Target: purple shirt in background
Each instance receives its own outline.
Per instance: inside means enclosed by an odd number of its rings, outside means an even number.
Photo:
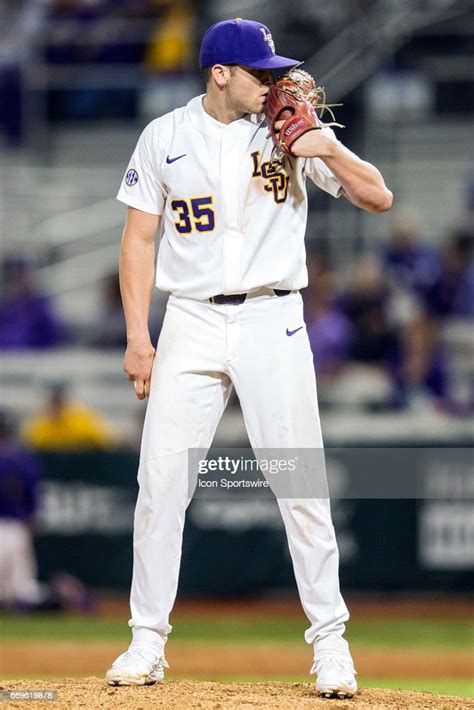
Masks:
[[[0,305],[0,349],[13,349],[44,348],[53,347],[62,343],[64,339],[63,329],[54,313],[49,301],[45,296],[38,294],[29,294],[4,300]]]
[[[449,385],[447,363],[444,355],[441,349],[437,348],[432,355],[424,378],[418,385],[416,389],[432,396],[447,403],[449,399]],[[390,369],[394,386],[394,403],[400,405],[406,405],[413,388],[405,381],[403,373],[403,353],[400,351],[390,364]]]
[[[439,255],[435,250],[423,245],[415,245],[409,248],[398,249],[389,245],[382,256],[385,269],[392,274],[397,283],[412,291],[419,294],[423,294],[427,288],[431,287],[435,280],[438,278],[440,270]]]
[[[14,444],[0,444],[0,518],[10,518],[27,521],[36,513],[38,498],[38,486],[40,478],[40,463],[35,455]]]
[[[425,302],[430,311],[437,316],[446,316],[474,318],[474,264],[472,263],[467,265],[462,274],[451,274],[445,270],[441,274],[434,284],[425,294]]]
[[[313,353],[316,374],[325,374],[332,371],[334,367],[344,363],[347,359],[352,336],[352,326],[348,319],[333,307],[318,316],[308,324],[307,331]]]

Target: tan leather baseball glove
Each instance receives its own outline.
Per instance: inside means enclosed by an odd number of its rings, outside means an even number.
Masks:
[[[335,118],[330,108],[339,104],[328,105],[325,101],[325,92],[323,87],[317,87],[315,81],[311,75],[300,68],[294,68],[285,74],[271,86],[265,103],[264,110],[269,131],[277,149],[289,156],[293,156],[291,145],[302,135],[310,130],[319,129],[325,126],[343,126],[333,121],[329,123],[323,123],[317,113],[318,108],[321,117],[325,110],[329,111],[333,119]],[[275,123],[284,120],[283,124],[279,130],[275,129]]]

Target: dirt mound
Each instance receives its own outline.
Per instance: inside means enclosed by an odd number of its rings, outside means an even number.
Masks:
[[[467,699],[416,692],[410,692],[379,689],[362,689],[353,700],[328,700],[317,698],[313,684],[307,683],[286,684],[282,683],[235,684],[178,680],[147,687],[128,687],[112,688],[107,686],[102,679],[94,678],[47,681],[26,680],[16,681],[2,681],[0,688],[9,691],[42,690],[57,691],[57,700],[53,702],[35,702],[33,707],[54,710],[75,710],[80,707],[89,710],[143,710],[147,707],[157,707],[172,710],[186,710],[196,708],[203,710],[241,710],[255,708],[290,710],[324,710],[408,710],[461,710],[474,709],[474,702]],[[24,707],[24,702],[7,702],[1,708]]]

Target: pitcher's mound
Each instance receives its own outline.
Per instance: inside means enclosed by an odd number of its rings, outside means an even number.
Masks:
[[[313,683],[229,683],[177,680],[173,680],[151,686],[135,687],[108,687],[102,679],[92,677],[48,681],[30,680],[2,681],[0,687],[2,691],[57,691],[57,700],[50,702],[35,702],[33,707],[54,710],[76,710],[82,708],[86,710],[144,710],[150,707],[160,707],[169,710],[187,710],[194,707],[203,710],[260,710],[265,709],[300,710],[394,710],[422,710],[459,710],[474,709],[474,702],[464,698],[435,695],[428,693],[363,688],[352,700],[332,700],[318,698]],[[8,707],[24,707],[24,700],[8,703]]]

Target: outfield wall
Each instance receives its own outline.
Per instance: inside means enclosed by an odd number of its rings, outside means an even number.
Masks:
[[[331,503],[341,556],[341,584],[345,590],[419,589],[428,590],[463,590],[469,588],[474,568],[473,550],[472,477],[460,481],[446,465],[437,472],[438,488],[446,491],[446,497],[429,498],[421,492],[414,497],[396,498],[396,490],[384,499],[368,499],[341,493],[341,482],[356,475],[356,458],[349,449],[329,449],[326,456],[328,472],[336,474],[338,492]],[[137,489],[136,482],[137,454],[128,452],[42,455],[44,477],[36,547],[41,578],[46,579],[55,571],[66,570],[93,587],[126,590],[131,581],[133,512]],[[285,535],[277,505],[272,495],[260,496],[252,494],[224,498],[197,495],[188,509],[184,538],[180,586],[181,593],[200,595],[230,595],[255,593],[295,587]],[[435,449],[424,448],[416,460],[416,471],[432,476],[433,462],[443,457]],[[390,471],[390,457],[377,442],[378,455],[386,467],[377,474],[392,480],[400,468]],[[457,481],[455,496],[447,489]]]

